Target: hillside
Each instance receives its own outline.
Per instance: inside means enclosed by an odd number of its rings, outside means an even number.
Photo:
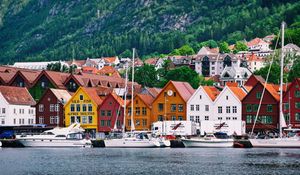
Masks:
[[[226,41],[232,43],[238,40],[264,36],[278,31],[281,21],[285,20],[289,25],[300,20],[300,1],[296,0],[241,0],[167,0],[115,0],[111,1],[103,0],[22,0],[17,1],[3,0],[0,3],[0,63],[10,63],[17,61],[59,60],[67,59],[119,55],[127,49],[136,47],[140,56],[152,53],[167,53],[185,44],[189,44],[196,49],[197,43],[210,39]]]

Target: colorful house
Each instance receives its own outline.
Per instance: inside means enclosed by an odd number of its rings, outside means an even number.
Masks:
[[[99,112],[98,117],[99,115],[98,130],[100,132],[105,132],[106,134],[110,132],[114,129],[115,124],[117,128],[116,129],[120,131],[122,130],[122,128],[124,117],[124,102],[122,98],[118,96],[115,92],[113,92],[106,96],[99,108]]]
[[[59,89],[55,89],[49,88],[37,103],[36,106],[36,123],[39,124],[45,124],[48,126],[56,127],[55,126],[63,127],[65,126],[64,113],[64,104],[66,104],[71,98],[71,96],[68,91]]]
[[[41,72],[42,71],[28,70],[20,70],[16,72],[16,73],[9,82],[8,84],[11,86],[24,87],[28,88],[28,89],[32,87],[35,80],[39,75]]]
[[[151,129],[151,118],[152,112],[151,114],[152,107],[152,103],[154,100],[155,99],[154,96],[146,94],[138,94],[133,98],[134,108],[133,119],[135,127],[135,130],[142,131],[146,131],[146,130],[150,131]],[[130,101],[127,106],[126,125],[125,123],[126,127],[127,130],[131,130],[131,101]]]
[[[155,99],[152,104],[152,109],[151,122],[170,120],[186,120],[186,106],[187,102],[194,92],[195,90],[191,87],[189,83],[185,82],[169,81],[161,91]],[[135,105],[134,108],[135,110]]]
[[[33,86],[31,87],[29,91],[34,99],[37,101],[39,100],[48,88],[62,89],[66,89],[64,85],[65,80],[69,77],[70,74],[66,73],[57,72],[51,71],[47,71],[43,70],[35,80],[33,83]]]
[[[103,101],[100,96],[104,95],[103,91],[101,91],[101,89],[96,88],[92,88],[80,87],[74,94],[70,100],[68,101],[64,107],[65,111],[65,125],[68,126],[72,124],[72,123],[79,122],[84,129],[88,132],[92,133],[96,133],[98,130],[98,113],[99,107]]]
[[[296,78],[288,87],[286,92],[284,93],[283,98],[283,114],[284,114],[287,125],[289,125],[289,124],[294,128],[300,128],[300,78]]]

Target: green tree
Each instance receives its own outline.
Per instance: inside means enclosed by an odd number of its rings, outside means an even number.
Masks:
[[[194,89],[195,87],[195,89],[199,87],[200,77],[199,79],[198,73],[197,73],[193,70],[186,66],[182,66],[171,70],[167,72],[166,76],[165,77],[161,79],[160,86],[162,87],[171,80],[178,81],[188,82]]]
[[[221,42],[219,45],[220,54],[221,53],[229,53],[230,51],[229,46],[227,42]]]
[[[199,44],[200,48],[202,47],[217,48],[218,46],[217,42],[214,40],[210,40],[202,42]]]
[[[237,41],[235,45],[235,48],[233,52],[236,53],[240,52],[241,51],[248,51],[248,47],[247,46],[244,42],[238,41]]]
[[[269,75],[268,82],[269,83],[279,84],[280,80],[280,65],[275,62],[272,65]],[[254,72],[255,75],[259,75],[261,76],[266,80],[268,73],[268,69],[269,71],[270,64],[268,64],[268,65]]]
[[[132,52],[128,49],[126,50],[119,55],[120,58],[131,58],[132,56]]]
[[[199,78],[199,84],[203,86],[211,86],[215,83],[214,82],[212,79],[206,80],[204,76],[200,75]]]
[[[293,65],[291,68],[291,70],[289,72],[288,77],[288,81],[290,82],[294,80],[296,78],[300,78],[300,58],[298,55],[297,59],[294,60]]]
[[[158,79],[157,81],[158,76],[157,75],[157,71],[156,71],[154,66],[153,65],[145,64],[143,66],[135,68],[135,74],[134,72],[135,77],[135,81],[140,84],[144,87],[154,87],[156,86]],[[133,70],[129,71],[129,80],[131,80],[132,76],[132,71]]]

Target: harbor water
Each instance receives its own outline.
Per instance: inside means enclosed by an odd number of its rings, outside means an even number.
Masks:
[[[195,149],[181,148],[174,149],[166,148],[140,149],[119,149],[97,148],[88,149],[68,148],[2,148],[0,151],[0,175],[25,175],[34,174],[32,175],[47,174],[53,175],[62,174],[88,174],[95,175],[100,174],[104,175],[117,174],[155,174],[159,175],[166,174],[287,174],[291,175],[300,173],[300,149],[257,149],[211,148],[193,148]]]

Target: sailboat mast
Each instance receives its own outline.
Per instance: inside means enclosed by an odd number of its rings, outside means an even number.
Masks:
[[[134,85],[133,87],[134,83],[134,74],[135,58],[135,48],[133,48],[133,52],[132,65],[132,81],[131,86],[132,84],[131,89],[131,132],[133,132],[135,130],[133,118],[133,111],[134,113],[133,106],[133,102],[134,104],[133,100],[134,90]]]
[[[283,108],[282,104],[283,98],[283,72],[284,56],[284,22],[282,22],[281,27],[282,32],[281,51],[281,65],[280,65],[281,67],[280,72],[281,70],[280,75],[280,99],[279,110],[280,108],[279,113],[279,135],[281,139],[282,135],[282,127],[283,111],[282,107]]]
[[[125,75],[125,82],[124,97],[125,95],[124,100],[124,107],[123,112],[124,116],[123,117],[123,126],[122,131],[123,135],[125,133],[125,129],[126,115],[126,110],[127,94],[127,89],[128,83],[127,85],[128,81],[128,62],[126,62]]]

